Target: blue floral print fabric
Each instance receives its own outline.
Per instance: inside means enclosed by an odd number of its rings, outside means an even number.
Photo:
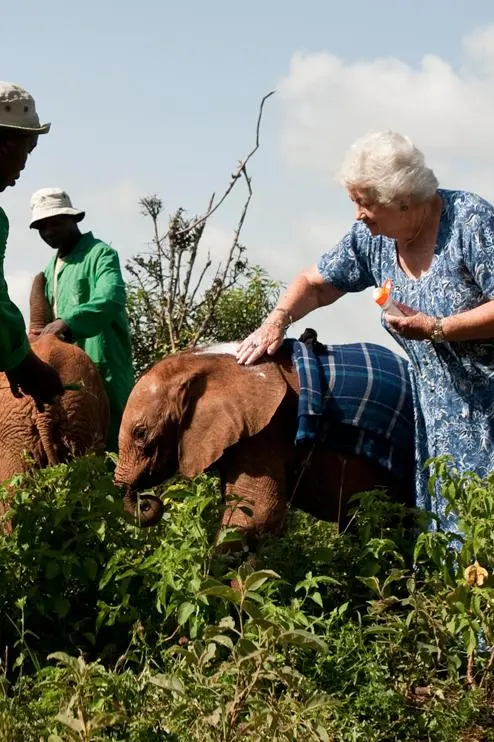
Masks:
[[[389,277],[393,283],[393,298],[430,316],[444,317],[472,309],[494,298],[494,206],[473,193],[438,189],[443,203],[434,255],[429,270],[418,279],[409,278],[398,264],[394,240],[382,236],[374,237],[363,223],[357,221],[334,249],[322,255],[317,268],[324,280],[345,292],[356,292],[372,286],[379,286]],[[452,454],[456,466],[461,472],[469,470],[483,476],[494,470],[494,341],[478,341],[437,343],[405,339],[392,331],[383,318],[383,324],[408,355],[415,414],[416,478],[416,504],[436,514],[444,530],[456,530],[455,517],[446,514],[446,504],[438,491],[432,502],[427,488],[428,472],[423,470],[426,459],[444,454]]]

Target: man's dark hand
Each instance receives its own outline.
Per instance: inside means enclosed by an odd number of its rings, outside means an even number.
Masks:
[[[48,324],[41,330],[40,335],[45,335],[49,334],[54,335],[62,339],[66,339],[70,332],[68,325],[61,319],[55,319],[54,321]]]
[[[56,397],[64,393],[64,387],[56,370],[40,359],[31,351],[17,367],[6,372],[13,395],[18,398],[25,395],[33,398],[39,411],[43,412],[45,404],[52,404]]]

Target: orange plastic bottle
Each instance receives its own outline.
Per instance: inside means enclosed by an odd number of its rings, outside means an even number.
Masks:
[[[374,289],[373,296],[374,300],[384,312],[396,316],[402,317],[406,316],[395,304],[392,299],[392,283],[391,279],[386,279],[382,287],[378,287]]]

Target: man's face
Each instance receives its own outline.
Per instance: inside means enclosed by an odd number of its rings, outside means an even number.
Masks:
[[[63,249],[67,244],[71,242],[74,234],[77,230],[76,222],[72,216],[68,215],[57,215],[41,220],[36,223],[35,228],[38,229],[41,238],[51,247],[58,250]]]
[[[9,186],[13,187],[25,166],[29,155],[36,146],[38,137],[35,135],[25,135],[15,133],[10,139],[8,134],[0,138],[0,192],[3,192]]]

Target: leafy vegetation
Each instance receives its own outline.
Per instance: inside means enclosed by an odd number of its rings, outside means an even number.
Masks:
[[[461,536],[425,530],[416,515],[386,501],[382,493],[366,493],[357,499],[351,528],[345,534],[300,512],[292,512],[286,535],[262,542],[255,561],[240,565],[212,551],[221,505],[215,479],[203,476],[191,483],[176,480],[164,491],[165,517],[157,528],[140,530],[123,519],[120,493],[112,485],[111,461],[90,457],[15,478],[12,508],[13,532],[1,537],[0,560],[1,639],[0,740],[17,741],[102,740],[150,742],[157,740],[366,740],[493,741],[494,549],[494,478],[483,481],[472,475],[458,477],[445,459],[435,462],[450,507],[458,514]],[[418,525],[418,539],[411,541],[411,519]]]
[[[260,127],[265,103],[273,95],[274,91],[262,97],[257,120],[255,144],[245,158],[239,161],[224,192],[218,197],[213,193],[204,215],[188,218],[184,209],[180,208],[169,216],[167,230],[162,232],[163,202],[156,194],[140,200],[141,212],[152,222],[152,238],[147,252],[135,256],[125,265],[130,277],[128,284],[128,313],[133,346],[134,367],[137,375],[168,353],[208,342],[240,339],[254,330],[275,305],[281,284],[269,278],[261,268],[250,264],[240,237],[253,194],[251,177],[246,167],[260,147]],[[215,260],[202,244],[204,231],[211,216],[218,211],[240,183],[246,188],[246,197],[229,246],[220,260]]]

